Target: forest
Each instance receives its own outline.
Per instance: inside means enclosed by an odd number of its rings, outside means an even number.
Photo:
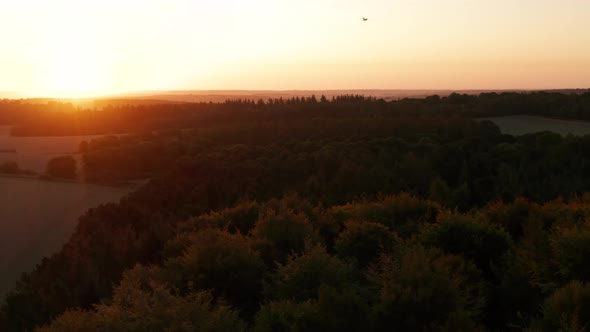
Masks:
[[[24,274],[0,307],[0,330],[5,331],[518,331],[586,331],[590,325],[590,263],[590,136],[563,136],[548,131],[516,136],[504,135],[493,122],[478,120],[482,117],[522,114],[581,120],[590,119],[590,94],[533,93],[491,93],[390,101],[362,96],[319,97],[261,100],[229,100],[223,103],[108,106],[99,110],[77,110],[71,105],[55,102],[39,105],[7,100],[0,102],[0,123],[13,125],[13,135],[123,134],[92,139],[79,144],[85,181],[103,183],[150,178],[149,182],[120,201],[93,208],[81,216],[74,233],[59,252],[40,261],[33,272]]]
[[[549,92],[530,92],[526,93],[506,92],[488,92],[477,95],[453,93],[448,96],[441,97],[435,95],[424,98],[405,98],[391,101],[357,95],[334,96],[329,99],[324,96],[299,97],[251,100],[245,99],[230,99],[220,103],[205,102],[191,103],[166,103],[158,104],[148,99],[144,105],[135,100],[102,100],[93,109],[82,109],[69,102],[54,100],[33,102],[26,100],[0,100],[0,125],[13,125],[12,134],[16,136],[41,136],[96,135],[159,131],[171,129],[186,129],[254,120],[266,120],[284,121],[311,117],[338,117],[359,116],[358,112],[362,111],[362,116],[416,113],[433,113],[472,118],[518,114],[537,115],[552,118],[590,120],[590,93],[582,89],[578,94],[575,90],[571,93]]]

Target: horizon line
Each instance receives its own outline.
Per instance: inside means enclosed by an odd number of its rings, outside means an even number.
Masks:
[[[443,92],[526,92],[559,91],[577,91],[590,90],[590,87],[578,87],[574,88],[568,87],[553,87],[549,88],[455,88],[384,88],[356,88],[334,89],[185,89],[139,90],[134,90],[118,93],[98,93],[94,94],[90,91],[87,95],[78,97],[72,96],[66,96],[67,92],[62,96],[48,96],[52,93],[45,93],[27,96],[26,92],[10,91],[0,91],[0,99],[26,100],[29,99],[95,99],[114,98],[137,97],[154,95],[155,96],[169,94],[174,94],[180,96],[185,94],[198,93],[202,96],[211,95],[223,96],[224,94],[239,93],[294,93],[341,92]],[[85,94],[83,91],[79,93]]]

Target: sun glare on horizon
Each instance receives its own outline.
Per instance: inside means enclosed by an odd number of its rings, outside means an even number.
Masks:
[[[32,50],[40,55],[32,58],[38,62],[38,73],[39,77],[35,93],[51,97],[85,97],[98,95],[110,92],[113,88],[110,65],[108,55],[112,53],[105,41],[105,37],[102,31],[103,27],[87,23],[83,15],[64,15],[60,20],[56,20],[45,26],[44,30],[38,34],[38,38]],[[53,12],[59,17],[60,13]]]
[[[52,55],[47,58],[46,70],[42,75],[44,78],[41,91],[57,97],[80,97],[104,93],[108,91],[108,83],[104,73],[106,68],[95,58],[88,52],[79,52],[74,48]]]

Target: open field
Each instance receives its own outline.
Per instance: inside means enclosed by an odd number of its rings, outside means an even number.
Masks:
[[[500,127],[502,133],[513,135],[519,135],[543,131],[551,131],[565,136],[569,134],[580,136],[590,134],[590,122],[553,119],[535,116],[521,115],[516,116],[509,116],[485,118],[479,120],[488,120],[493,122]]]
[[[44,171],[48,160],[58,156],[69,155],[73,155],[78,149],[80,142],[91,139],[97,136],[79,136],[49,137],[18,137],[10,136],[10,126],[0,126],[0,163],[8,161],[13,161],[17,162],[20,168],[33,171],[40,173]],[[75,157],[79,159],[77,155]]]
[[[77,224],[77,219],[88,209],[109,202],[116,202],[131,190],[126,189],[77,183],[67,183],[44,181],[33,179],[20,178],[0,177],[0,299],[11,288],[21,273],[31,270],[44,257],[58,251],[67,240]]]

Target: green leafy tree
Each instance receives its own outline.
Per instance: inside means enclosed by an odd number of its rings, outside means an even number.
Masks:
[[[429,192],[429,198],[434,201],[438,202],[444,205],[452,208],[453,201],[452,198],[452,191],[444,180],[439,177],[437,177],[431,184]]]
[[[561,229],[553,236],[552,243],[553,250],[558,266],[558,270],[561,275],[563,280],[573,280],[590,281],[590,264],[588,264],[588,257],[590,257],[590,226],[586,224],[581,227],[575,227],[567,229]]]
[[[586,331],[590,325],[590,317],[587,312],[590,312],[590,285],[585,284],[578,281],[573,281],[565,286],[555,291],[545,302],[543,309],[543,317],[533,325],[539,330],[544,331]]]
[[[313,246],[303,254],[291,256],[286,264],[280,266],[272,277],[270,282],[266,287],[266,292],[271,299],[304,301],[310,299],[317,299],[319,296],[319,291],[322,286],[330,286],[338,290],[356,285],[358,281],[358,273],[353,266],[334,257],[328,254],[323,247]]]
[[[238,232],[242,234],[247,234],[253,229],[258,219],[261,207],[257,202],[251,201],[243,201],[232,207],[227,208],[220,211],[215,211],[195,217],[191,218],[186,221],[179,223],[178,228],[178,232],[189,232],[209,228],[218,228],[225,229],[232,233]]]
[[[268,209],[261,213],[252,232],[253,247],[260,253],[260,255],[269,266],[273,266],[277,262],[281,263],[286,261],[289,255],[301,253],[305,250],[306,241],[310,241],[314,243],[320,243],[321,239],[314,229],[309,219],[308,215],[302,212],[296,212],[284,206],[281,206],[276,209]]]
[[[535,204],[523,198],[519,198],[510,203],[505,203],[501,201],[490,202],[481,212],[490,220],[490,223],[502,226],[511,236],[516,241],[520,240],[524,235],[525,230],[530,217],[538,211],[539,207]]]
[[[112,303],[96,305],[95,310],[86,311],[77,309],[70,309],[58,317],[50,324],[37,330],[41,332],[116,331],[208,331],[212,332],[235,331],[246,331],[246,324],[238,317],[238,313],[232,310],[220,300],[214,301],[211,293],[206,291],[190,293],[184,296],[179,296],[174,289],[170,288],[166,285],[151,279],[149,270],[139,266],[126,273],[120,284],[115,290]]]
[[[477,270],[458,256],[445,255],[437,249],[428,249],[421,247],[407,247],[401,252],[393,256],[383,256],[378,267],[373,273],[373,280],[380,289],[379,301],[375,306],[373,310],[375,330],[382,331],[396,330],[405,331],[473,331],[478,329],[477,321],[482,299],[477,297],[478,282]]]
[[[448,213],[440,216],[438,223],[427,227],[423,235],[423,241],[425,244],[441,248],[447,253],[461,255],[472,262],[488,276],[492,276],[492,265],[500,263],[503,257],[508,253],[511,248],[512,243],[509,235],[502,229],[498,227],[487,223],[475,217],[470,216],[457,213]]]
[[[318,300],[307,300],[299,303],[293,300],[282,300],[272,301],[262,306],[256,317],[253,330],[262,332],[281,331],[355,331],[364,331],[371,330],[371,325],[369,311],[369,300],[356,288],[348,288],[339,290],[325,285],[320,287]]]
[[[276,331],[293,332],[316,331],[325,331],[329,325],[322,316],[316,303],[310,300],[303,302],[297,302],[290,300],[283,300],[279,301],[272,301],[262,306],[256,317],[253,331],[258,332],[272,332]]]
[[[382,199],[370,202],[350,204],[334,207],[330,212],[336,220],[343,222],[353,219],[380,223],[392,230],[402,237],[409,237],[420,229],[422,225],[435,222],[437,216],[442,210],[441,206],[437,203],[421,199],[415,196],[404,193],[396,196],[388,196]]]
[[[395,234],[381,224],[370,222],[347,222],[345,229],[338,238],[335,244],[335,251],[340,258],[347,259],[353,259],[362,269],[370,263],[377,259],[381,253],[391,251],[398,240]]]
[[[213,295],[225,298],[230,304],[242,309],[247,314],[252,314],[255,310],[260,299],[265,271],[265,267],[261,259],[251,248],[247,238],[239,234],[231,234],[225,231],[213,229],[205,229],[190,236],[185,248],[180,256],[167,260],[166,267],[171,273],[170,279],[173,283],[186,290],[194,289],[199,290],[213,290]]]

